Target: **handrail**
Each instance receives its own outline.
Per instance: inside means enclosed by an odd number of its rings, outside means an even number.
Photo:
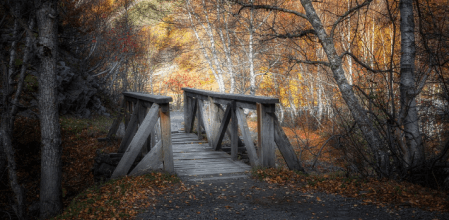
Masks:
[[[127,98],[131,98],[138,99],[143,101],[147,101],[153,103],[157,103],[159,104],[172,102],[173,101],[172,97],[166,96],[157,95],[151,94],[146,94],[134,92],[123,92],[123,95]]]
[[[244,145],[247,151],[250,162],[252,166],[275,167],[275,147],[277,145],[289,168],[296,170],[304,171],[288,139],[279,123],[275,114],[275,104],[279,103],[279,99],[268,97],[221,93],[203,90],[188,88],[181,88],[184,92],[184,125],[186,133],[190,133],[193,129],[195,117],[197,118],[197,127],[198,137],[202,138],[201,132],[202,127],[206,133],[209,144],[215,151],[221,149],[221,143],[225,134],[229,134],[231,141],[231,158],[236,161],[239,145]],[[243,108],[257,110],[257,132],[258,136],[257,145],[257,149],[254,145],[247,122],[246,117],[243,113]],[[208,108],[210,113],[207,117],[204,113],[204,101],[209,102]],[[238,130],[240,130],[243,140],[243,144],[238,135]],[[222,108],[226,105],[226,109]]]
[[[182,88],[186,93],[190,93],[199,95],[208,96],[214,98],[237,101],[254,103],[267,104],[274,104],[279,103],[279,99],[278,98],[274,98],[262,96],[256,96],[237,94],[221,93],[210,91],[197,89],[187,88]]]
[[[165,171],[174,172],[173,157],[171,142],[170,112],[169,103],[173,100],[172,97],[132,92],[123,92],[124,99],[121,106],[122,110],[112,125],[109,133],[114,135],[117,130],[118,126],[124,116],[125,120],[125,134],[122,140],[118,153],[123,155],[118,165],[112,174],[111,178],[117,178],[126,175],[136,175],[147,172],[150,169],[157,169],[162,162]],[[130,171],[133,164],[139,155],[144,158]],[[160,134],[156,143],[156,132]],[[159,126],[160,131],[155,131]],[[158,122],[160,117],[160,127]]]

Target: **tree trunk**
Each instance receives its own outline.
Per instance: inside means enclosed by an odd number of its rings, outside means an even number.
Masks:
[[[400,119],[404,127],[404,131],[406,140],[407,150],[404,154],[405,166],[415,166],[424,162],[424,149],[423,149],[421,137],[419,129],[419,121],[416,100],[415,98],[418,94],[415,88],[416,84],[415,67],[415,59],[416,53],[415,44],[414,27],[413,0],[401,0],[400,5],[400,13],[401,19],[400,23],[401,37],[401,43],[400,80],[400,92],[401,96],[400,101],[401,106]]]
[[[56,65],[58,56],[57,49],[57,18],[58,14],[57,9],[57,0],[37,0],[35,1],[38,30],[38,57],[40,61],[39,90],[39,106],[42,148],[41,163],[40,207],[40,218],[46,219],[60,213],[62,209],[61,167],[61,155],[62,151],[57,101],[56,78]]]
[[[385,152],[381,148],[383,142],[380,137],[379,132],[373,125],[369,119],[366,112],[361,105],[354,92],[351,85],[347,81],[344,70],[343,70],[341,57],[337,54],[333,40],[326,32],[321,21],[316,12],[312,4],[311,0],[300,0],[305,10],[308,20],[316,32],[322,46],[326,54],[332,70],[334,77],[342,96],[351,112],[354,119],[357,123],[364,136],[364,138],[367,142],[374,156],[375,161],[378,165],[377,170],[380,175],[387,175],[387,164],[388,160]]]

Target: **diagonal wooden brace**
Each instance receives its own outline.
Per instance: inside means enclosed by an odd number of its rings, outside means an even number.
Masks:
[[[123,156],[118,165],[114,171],[111,177],[112,179],[120,177],[127,175],[130,168],[134,162],[136,158],[140,152],[142,147],[143,146],[157,121],[158,118],[159,106],[158,104],[154,103],[151,107],[149,111],[129,146],[126,150]]]

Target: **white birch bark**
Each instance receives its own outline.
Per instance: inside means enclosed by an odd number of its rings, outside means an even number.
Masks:
[[[198,42],[200,45],[202,53],[209,65],[209,67],[215,78],[219,87],[220,92],[224,92],[225,90],[223,78],[220,71],[218,71],[215,67],[213,62],[211,58],[206,50],[206,48],[205,44],[199,35],[198,31],[196,27],[192,16],[193,10],[190,4],[189,0],[186,1],[186,6],[188,15],[192,30],[193,30]]]
[[[327,56],[335,80],[340,90],[342,96],[351,112],[352,115],[358,126],[362,132],[376,160],[381,175],[383,174],[387,174],[387,169],[386,164],[388,161],[384,152],[381,148],[382,144],[382,140],[380,137],[379,132],[373,125],[369,119],[366,112],[361,105],[354,92],[351,85],[347,81],[344,70],[343,70],[341,57],[337,54],[333,40],[326,32],[321,21],[314,8],[311,0],[300,0],[305,10],[307,18],[314,29]]]
[[[400,24],[401,34],[401,43],[400,80],[400,95],[401,93],[400,102],[401,106],[400,115],[400,119],[404,127],[405,139],[406,137],[407,152],[404,152],[404,158],[406,162],[406,166],[415,166],[424,162],[424,150],[422,144],[421,135],[419,129],[419,120],[417,110],[416,96],[418,95],[415,88],[416,84],[415,67],[415,58],[416,54],[414,29],[415,27],[414,21],[413,4],[413,0],[401,0],[400,4],[400,12],[401,20]]]

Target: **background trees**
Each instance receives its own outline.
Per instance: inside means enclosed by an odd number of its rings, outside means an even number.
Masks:
[[[88,0],[82,1],[60,0],[48,6],[46,1],[2,1],[0,9],[0,59],[2,102],[0,168],[6,168],[8,158],[9,179],[15,192],[16,211],[19,216],[25,216],[24,192],[14,174],[14,140],[11,135],[17,113],[29,117],[39,115],[43,127],[42,155],[52,158],[51,173],[58,173],[59,136],[57,123],[57,111],[87,117],[94,112],[106,113],[102,103],[116,103],[122,91],[137,91],[174,96],[176,104],[181,105],[180,87],[187,86],[224,92],[278,97],[281,101],[277,112],[281,121],[306,132],[318,134],[329,140],[322,148],[332,148],[341,152],[338,166],[359,174],[405,179],[439,187],[445,182],[449,147],[447,133],[449,92],[447,83],[448,49],[447,3],[436,0],[411,1],[407,0],[336,0],[312,1],[232,0],[144,1],[122,0]],[[58,209],[58,175],[52,175],[52,197],[42,197],[42,216],[53,215]],[[307,150],[307,140],[300,140],[302,153]],[[39,16],[47,10],[51,16]],[[44,200],[53,201],[49,206]],[[43,173],[51,170],[43,167]],[[43,181],[43,188],[49,185]]]

